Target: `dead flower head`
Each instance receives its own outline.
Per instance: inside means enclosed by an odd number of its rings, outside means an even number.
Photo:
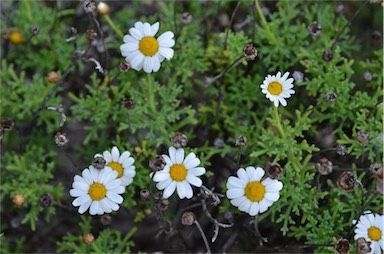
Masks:
[[[187,144],[188,140],[186,136],[180,132],[176,132],[174,136],[171,139],[171,141],[174,147],[178,149],[179,148],[185,147]]]
[[[69,138],[67,137],[66,133],[57,132],[57,134],[55,136],[55,143],[60,147],[65,145],[69,142]]]
[[[271,163],[266,169],[268,177],[270,177],[272,179],[280,179],[281,173],[283,172],[283,168],[277,163]]]
[[[337,254],[348,254],[349,252],[350,247],[349,245],[349,241],[346,239],[339,239],[336,244],[335,247],[335,251],[336,249]]]
[[[348,192],[352,192],[354,189],[357,183],[357,179],[353,172],[351,171],[344,171],[339,177],[336,183],[337,187],[338,187],[343,190]]]
[[[326,158],[321,158],[317,164],[316,162],[316,167],[319,173],[319,174],[324,175],[328,175],[333,172],[333,163]]]
[[[186,212],[182,215],[181,219],[181,223],[184,225],[189,226],[194,224],[197,219],[195,214],[192,212]]]
[[[156,155],[156,156],[151,159],[150,158],[149,164],[150,168],[154,171],[159,171],[165,168],[166,163],[165,159],[161,156],[160,155]]]

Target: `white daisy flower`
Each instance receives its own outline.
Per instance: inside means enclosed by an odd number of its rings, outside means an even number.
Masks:
[[[151,26],[149,23],[136,22],[133,28],[129,28],[130,35],[125,35],[123,39],[124,43],[120,47],[122,56],[126,57],[126,61],[130,64],[131,68],[138,71],[142,69],[147,73],[156,72],[160,69],[160,63],[165,59],[170,60],[174,54],[174,50],[170,48],[175,45],[174,36],[172,32],[168,31],[162,34],[156,39],[155,36],[159,29],[159,22],[157,22]]]
[[[70,195],[75,198],[71,205],[79,207],[78,212],[82,215],[88,208],[91,215],[101,215],[105,213],[110,213],[119,209],[119,204],[123,203],[123,198],[119,195],[125,192],[125,188],[122,184],[121,179],[116,179],[118,173],[107,166],[103,170],[98,170],[92,166],[83,170],[82,176],[76,175],[70,191]]]
[[[259,86],[261,87],[262,91],[270,101],[274,102],[274,106],[278,107],[280,102],[282,106],[286,106],[288,102],[284,99],[286,98],[290,98],[292,93],[293,94],[296,92],[292,89],[293,87],[293,78],[291,78],[287,79],[290,72],[286,72],[281,78],[281,74],[279,71],[276,76],[274,75],[269,75],[265,78],[263,84]]]
[[[173,147],[169,147],[169,155],[162,155],[166,163],[166,164],[163,170],[156,172],[153,178],[154,181],[157,182],[156,187],[160,190],[164,190],[163,195],[164,198],[169,198],[174,192],[177,188],[177,193],[180,199],[186,198],[189,199],[193,197],[193,191],[191,185],[198,187],[202,186],[202,180],[197,177],[202,175],[206,172],[205,168],[201,167],[196,167],[201,163],[194,153],[190,153],[184,160],[184,149],[182,148],[177,149]],[[152,178],[153,173],[149,174]]]
[[[107,150],[103,152],[103,155],[97,154],[96,153],[95,157],[101,156],[105,159],[106,163],[105,166],[109,167],[116,171],[117,171],[118,175],[117,178],[121,178],[123,185],[126,186],[132,183],[134,177],[136,173],[135,171],[135,167],[133,164],[135,160],[133,159],[135,158],[130,157],[130,152],[126,151],[124,151],[120,156],[120,152],[119,149],[115,146],[114,145],[111,152],[107,151]]]
[[[363,237],[367,241],[371,242],[371,250],[370,254],[379,254],[383,253],[384,249],[384,215],[374,214],[373,215],[370,211],[366,211],[359,219],[358,223],[356,226],[354,240],[359,239],[357,238]],[[357,220],[353,220],[353,224],[355,224]]]
[[[271,205],[279,199],[279,192],[284,185],[279,181],[268,177],[261,181],[265,173],[264,169],[257,167],[257,168],[250,166],[245,169],[241,168],[237,171],[237,177],[231,176],[228,178],[227,185],[228,190],[227,190],[226,194],[233,206],[238,207],[240,211],[246,212],[252,216],[255,216],[256,214],[265,212]]]

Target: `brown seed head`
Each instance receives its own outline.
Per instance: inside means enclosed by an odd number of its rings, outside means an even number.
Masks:
[[[312,22],[308,27],[308,31],[314,36],[319,36],[321,34],[322,30],[322,26],[316,21]]]
[[[118,66],[118,67],[121,73],[122,72],[127,72],[130,68],[130,64],[125,61],[121,62],[120,62]]]
[[[65,145],[69,142],[69,138],[67,137],[66,133],[57,132],[57,134],[55,136],[55,143],[60,147]]]
[[[94,157],[92,162],[92,166],[97,169],[100,170],[104,168],[106,164],[106,160],[101,156],[98,156]]]
[[[40,206],[44,208],[52,206],[53,202],[54,204],[54,199],[52,195],[49,193],[44,193],[40,196],[39,201]]]
[[[333,104],[336,100],[337,96],[334,92],[327,92],[327,94],[325,95],[325,99],[328,103],[329,102]]]
[[[271,163],[267,168],[267,174],[270,178],[275,179],[280,179],[281,173],[283,172],[283,168],[277,163]]]
[[[333,52],[330,50],[325,50],[323,53],[323,60],[327,61],[328,62],[332,60],[334,56]]]
[[[345,156],[347,152],[347,150],[345,146],[343,145],[337,145],[336,149],[336,153],[341,156]]]
[[[361,237],[356,240],[356,253],[359,254],[369,254],[367,253],[371,252],[371,242],[366,241],[363,237]]]
[[[94,237],[92,233],[87,233],[89,234],[84,234],[83,237],[83,242],[88,245],[92,243],[94,241]]]
[[[349,252],[350,247],[349,245],[349,241],[346,239],[339,239],[336,244],[335,247],[335,251],[336,249],[337,254],[348,254]]]
[[[348,192],[352,192],[354,189],[356,185],[357,179],[355,175],[354,175],[352,171],[344,171],[339,177],[336,183],[337,186],[341,189]]]
[[[243,54],[245,57],[247,61],[252,61],[257,57],[258,53],[256,49],[253,45],[254,44],[248,44],[243,47]]]
[[[357,139],[360,143],[365,144],[367,144],[369,141],[369,133],[364,130],[360,130],[362,131],[358,131],[357,134]]]
[[[182,215],[181,219],[181,223],[184,225],[189,226],[194,224],[197,219],[195,214],[192,212],[186,212]]]
[[[23,194],[16,194],[12,197],[14,198],[12,199],[15,206],[19,207],[23,206],[23,203],[24,205],[26,199],[25,198]]]
[[[100,217],[100,221],[102,225],[106,226],[110,225],[112,221],[112,217],[110,215],[106,214],[105,214]]]
[[[181,23],[185,25],[190,24],[193,20],[193,18],[191,14],[187,12],[185,12],[181,14]]]
[[[326,158],[321,158],[317,164],[316,162],[316,167],[318,171],[321,175],[327,175],[331,173],[332,173],[333,169],[333,163]]]
[[[174,147],[177,148],[181,148],[186,146],[188,141],[187,137],[183,134],[180,132],[176,132],[174,136],[171,139],[171,141]]]
[[[122,103],[123,103],[124,107],[128,109],[129,110],[131,110],[135,108],[136,104],[136,103],[133,99],[129,98],[125,98]]]
[[[382,177],[383,175],[383,164],[378,163],[374,162],[376,163],[372,163],[369,168],[369,171],[374,175]]]
[[[12,119],[7,117],[1,117],[0,120],[0,128],[5,131],[11,131],[14,125],[14,123]]]
[[[241,135],[237,137],[235,143],[235,145],[239,147],[239,148],[243,148],[246,144],[247,142],[247,138],[245,136]]]
[[[166,162],[162,156],[158,155],[156,155],[156,156],[149,160],[149,166],[154,172],[163,170],[166,164]]]
[[[59,74],[57,72],[53,71],[52,71],[48,73],[47,78],[50,83],[57,83],[59,79]]]

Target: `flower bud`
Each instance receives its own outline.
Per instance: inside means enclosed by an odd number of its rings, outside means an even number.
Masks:
[[[327,94],[325,95],[325,99],[328,103],[329,102],[333,104],[336,100],[337,96],[334,92],[327,92]]]
[[[30,31],[33,36],[35,36],[39,34],[40,28],[37,26],[35,26],[31,28]]]
[[[54,199],[52,195],[49,193],[45,193],[40,196],[39,201],[40,206],[44,208],[52,206],[53,202],[54,204]]]
[[[93,158],[92,165],[93,167],[99,170],[103,169],[104,168],[106,164],[106,160],[101,156],[96,156]]]
[[[50,83],[54,83],[58,82],[59,78],[59,76],[57,72],[53,71],[52,71],[48,73],[47,78]]]
[[[283,170],[283,168],[279,165],[281,164],[275,163],[271,163],[266,169],[268,177],[270,177],[272,179],[280,179],[281,174]]]
[[[359,254],[367,254],[371,252],[371,242],[366,241],[366,239],[362,237],[361,237],[356,240],[356,253]]]
[[[194,224],[197,219],[195,214],[192,212],[186,212],[182,215],[181,219],[181,223],[184,225],[189,226]]]
[[[131,110],[135,108],[136,104],[136,103],[133,99],[129,98],[125,98],[123,101],[123,103],[124,107],[128,109],[129,110]]]
[[[107,15],[109,13],[109,9],[110,9],[108,4],[104,2],[99,2],[96,9],[97,13],[101,16]]]
[[[84,234],[83,237],[83,242],[88,245],[92,243],[94,241],[94,237],[92,233],[87,233],[89,234]]]
[[[55,143],[60,147],[66,145],[69,141],[68,137],[67,137],[66,133],[57,132],[57,134],[55,136]]]
[[[308,31],[314,36],[318,36],[320,35],[322,30],[322,26],[316,21],[312,22],[308,27]]]
[[[150,159],[149,163],[149,167],[154,171],[160,171],[165,168],[166,163],[165,159],[161,156],[160,155],[156,155],[154,158]]]
[[[239,148],[243,148],[246,144],[247,142],[247,138],[244,136],[241,135],[237,137],[236,140],[235,145],[239,147]]]
[[[257,57],[258,53],[256,49],[253,45],[254,44],[248,44],[244,46],[243,50],[243,54],[245,57],[247,61],[252,61]]]
[[[176,132],[174,136],[171,139],[171,141],[174,147],[177,148],[181,148],[186,146],[188,141],[187,137],[183,134],[179,132]]]
[[[193,18],[191,14],[187,12],[183,12],[185,13],[182,13],[181,18],[181,23],[185,25],[190,24],[192,22]]]
[[[22,32],[22,31],[17,28],[10,28],[7,34],[7,37],[10,42],[15,45],[18,45],[24,42],[24,36]]]
[[[25,198],[23,194],[15,194],[13,197],[13,202],[15,206],[19,207],[23,206],[23,205],[25,202]]]
[[[120,62],[118,66],[118,67],[121,73],[122,72],[127,72],[130,68],[129,62],[128,64],[126,61],[122,61],[124,62]]]
[[[326,158],[321,158],[317,164],[316,162],[316,167],[319,173],[319,174],[323,175],[327,175],[331,173],[332,173],[333,169],[333,163]]]
[[[349,241],[346,239],[339,239],[336,244],[335,247],[336,253],[339,254],[348,254],[349,252],[350,247],[349,245]]]
[[[343,190],[348,192],[352,192],[354,189],[356,185],[357,179],[355,175],[354,175],[352,171],[344,171],[339,177],[336,183],[337,187],[338,187]]]
[[[327,61],[328,62],[332,60],[334,55],[333,56],[333,52],[330,50],[325,50],[323,53],[323,60]]]
[[[383,165],[375,162],[370,165],[369,170],[373,175],[380,176],[382,177],[383,175]]]

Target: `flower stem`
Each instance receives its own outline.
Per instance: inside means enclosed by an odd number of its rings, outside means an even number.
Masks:
[[[208,241],[206,237],[202,228],[197,220],[196,219],[195,224],[200,232],[200,233],[202,237],[207,250],[207,253],[210,254],[212,253],[209,246]]]
[[[260,17],[262,25],[266,30],[268,33],[271,40],[272,41],[273,41],[275,45],[277,40],[274,34],[270,29],[266,20],[262,12],[260,7],[259,2],[258,0],[255,0],[255,4],[256,10]]]
[[[109,15],[105,15],[103,16],[105,20],[112,29],[118,36],[122,41],[124,35],[123,34],[121,31],[116,25],[110,18]]]
[[[280,134],[285,141],[286,139],[286,135],[282,127],[280,119],[278,112],[278,109],[275,105],[274,107],[274,117],[277,124],[277,126],[276,126]]]

